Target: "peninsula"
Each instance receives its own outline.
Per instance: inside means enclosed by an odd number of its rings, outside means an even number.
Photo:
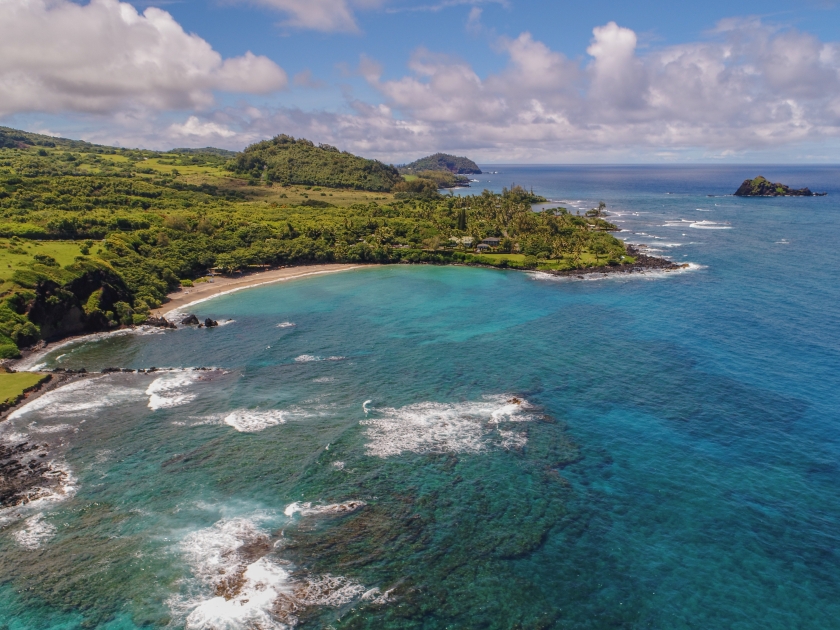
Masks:
[[[555,272],[576,270],[629,271],[655,266],[612,235],[617,228],[596,211],[581,214],[558,206],[535,213],[532,204],[547,201],[519,187],[463,197],[439,194],[439,182],[426,176],[403,175],[393,166],[284,134],[236,153],[210,148],[160,152],[112,147],[0,128],[0,359],[18,357],[22,348],[66,337],[145,323],[171,300],[181,305],[217,292],[311,273],[366,264],[418,263],[475,265]]]
[[[792,189],[788,186],[780,183],[773,183],[760,175],[754,179],[746,179],[734,194],[736,196],[759,196],[766,197],[789,196],[823,196],[828,193],[814,193],[808,188],[796,189]]]

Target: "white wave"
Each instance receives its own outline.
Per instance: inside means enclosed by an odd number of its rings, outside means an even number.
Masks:
[[[82,345],[117,337],[136,335],[142,336],[149,335],[165,334],[166,329],[145,325],[132,328],[119,329],[114,331],[101,332],[67,339],[60,342],[49,344],[41,350],[35,352],[13,364],[14,369],[18,371],[38,371],[48,366],[48,362],[43,359],[60,349],[75,346],[81,347]],[[76,348],[67,353],[73,352]]]
[[[425,453],[464,452],[477,453],[485,451],[490,447],[489,439],[494,436],[499,437],[498,425],[503,422],[518,422],[534,420],[528,402],[506,395],[484,397],[482,401],[447,403],[424,402],[396,409],[392,408],[377,410],[381,417],[360,422],[369,440],[366,446],[369,455],[385,458],[406,452]]]
[[[315,606],[342,607],[372,590],[348,578],[328,574],[297,579],[293,577],[291,565],[276,557],[273,552],[277,546],[259,524],[259,519],[234,518],[221,520],[212,526],[192,533],[181,542],[180,549],[196,582],[186,584],[190,591],[185,598],[171,598],[168,603],[175,616],[184,619],[183,625],[188,630],[232,630],[236,629],[285,630],[294,627],[298,621],[297,614],[306,607]]]
[[[277,410],[268,410],[264,411],[241,409],[232,412],[224,417],[224,423],[234,428],[240,432],[259,432],[271,426],[275,426],[286,422],[286,418],[284,412]]]
[[[689,225],[690,228],[701,229],[717,230],[728,229],[732,229],[732,226],[720,224],[720,223],[709,221],[701,221],[697,222],[694,222]]]
[[[269,538],[254,521],[239,518],[219,521],[213,526],[188,535],[181,544],[181,550],[195,577],[201,585],[215,593],[212,597],[194,597],[182,606],[190,610],[184,626],[190,630],[211,630],[250,628],[264,628],[268,630],[285,630],[288,626],[274,617],[271,612],[275,602],[282,592],[290,591],[289,572],[266,556],[255,559],[241,551],[244,545],[269,547]]]
[[[84,416],[96,410],[142,399],[142,390],[116,385],[106,376],[86,378],[61,386],[38,397],[14,411],[7,419],[14,420],[37,411],[42,417],[61,417]]]
[[[691,262],[684,262],[687,266],[674,269],[663,269],[639,271],[610,273],[591,273],[581,274],[580,277],[572,275],[568,276],[560,276],[538,271],[529,273],[533,280],[556,282],[582,282],[605,281],[657,280],[707,268],[707,266]]]
[[[228,319],[226,320],[219,320],[217,323],[217,327],[223,327],[232,324],[236,322],[236,320],[232,319]]]
[[[197,373],[184,371],[173,371],[164,373],[153,381],[144,392],[148,397],[148,407],[153,410],[178,406],[189,403],[196,398],[196,393],[183,391],[197,380]]]
[[[324,383],[333,382],[335,381],[335,377],[321,377],[313,379],[313,382],[318,383]]]
[[[299,356],[294,359],[295,362],[306,362],[329,361],[340,361],[345,359],[347,357],[340,356],[320,357],[322,356],[304,354]]]
[[[56,425],[40,426],[33,422],[28,425],[27,429],[30,434],[35,433],[48,434],[66,432],[71,431],[78,432],[78,427],[63,423]]]
[[[338,514],[349,513],[357,510],[366,505],[365,501],[352,500],[343,503],[323,505],[314,505],[309,502],[295,502],[288,505],[284,510],[284,514],[289,517],[299,514],[303,516],[318,514]]]
[[[42,544],[52,538],[56,532],[56,526],[44,521],[44,514],[39,512],[25,520],[24,527],[14,533],[13,537],[18,544],[23,547],[30,550],[38,549]]]
[[[295,327],[296,325],[295,323],[291,322],[283,322],[276,325],[277,328],[286,328]]]

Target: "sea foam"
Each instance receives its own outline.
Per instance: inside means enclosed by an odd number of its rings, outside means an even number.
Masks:
[[[319,575],[295,576],[292,565],[277,557],[274,552],[277,545],[260,524],[261,519],[234,518],[221,520],[212,526],[192,533],[181,542],[180,548],[195,581],[186,584],[189,591],[185,597],[169,599],[169,605],[176,618],[181,618],[186,630],[226,630],[241,629],[284,630],[297,626],[299,614],[310,606],[342,607],[364,596],[372,603],[385,603],[390,600],[377,589],[368,589],[354,580],[329,574]]]
[[[107,377],[92,377],[73,382],[46,393],[19,408],[9,415],[8,419],[15,420],[37,411],[41,417],[61,417],[86,416],[100,409],[125,403],[142,400],[142,390],[116,385]]]
[[[40,548],[43,542],[47,541],[55,535],[56,531],[56,526],[44,521],[44,513],[38,513],[25,520],[23,528],[13,534],[14,539],[20,546],[30,550],[34,550]]]
[[[487,396],[481,401],[454,403],[425,402],[398,408],[369,409],[379,417],[361,421],[368,439],[366,450],[369,455],[385,458],[406,452],[421,453],[435,453],[456,452],[479,453],[487,450],[495,443],[505,448],[524,446],[527,439],[523,434],[517,438],[500,432],[499,425],[503,423],[515,423],[533,420],[532,408],[527,402],[508,395]]]
[[[240,432],[259,432],[271,426],[275,426],[286,422],[285,413],[278,410],[268,410],[264,411],[241,409],[232,412],[224,417],[224,423],[234,428]]]
[[[163,374],[155,379],[148,387],[145,392],[148,397],[148,407],[152,410],[174,407],[189,403],[198,396],[193,392],[183,391],[198,379],[199,374],[185,371],[172,371]]]

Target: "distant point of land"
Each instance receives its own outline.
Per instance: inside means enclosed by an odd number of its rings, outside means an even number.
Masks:
[[[754,179],[746,179],[734,194],[736,196],[760,196],[765,197],[788,196],[823,196],[828,193],[814,193],[808,188],[796,189],[792,189],[788,186],[780,183],[773,183],[760,175]]]
[[[424,171],[448,171],[454,174],[481,174],[482,172],[476,163],[465,157],[458,157],[453,155],[441,153],[436,154],[419,159],[409,164],[399,167],[400,172],[404,174],[414,174]]]

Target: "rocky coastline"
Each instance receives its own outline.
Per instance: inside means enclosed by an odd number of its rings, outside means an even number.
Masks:
[[[626,264],[553,271],[549,270],[540,272],[562,277],[575,277],[582,278],[587,275],[597,274],[602,275],[640,273],[655,271],[672,271],[689,268],[688,262],[680,264],[664,258],[651,256],[641,251],[644,246],[628,244],[626,248],[627,254],[634,258],[634,262]]]

